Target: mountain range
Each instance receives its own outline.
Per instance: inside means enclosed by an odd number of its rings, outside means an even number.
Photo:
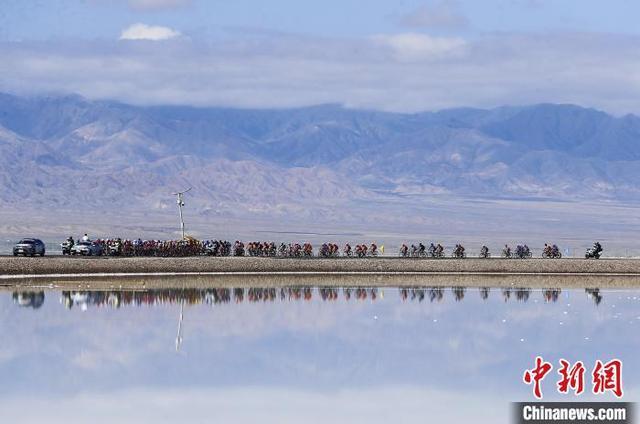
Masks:
[[[615,117],[600,111],[572,105],[545,104],[517,107],[502,107],[488,110],[468,108],[411,114],[348,109],[334,104],[295,109],[251,110],[166,106],[142,107],[107,101],[91,101],[78,96],[22,97],[0,93],[0,205],[9,210],[75,210],[80,204],[87,213],[139,211],[159,212],[175,205],[174,191],[193,186],[186,200],[197,216],[223,216],[268,219],[294,216],[302,220],[327,219],[359,219],[352,209],[363,205],[426,204],[440,197],[484,199],[535,199],[633,202],[640,199],[640,118],[633,115]]]

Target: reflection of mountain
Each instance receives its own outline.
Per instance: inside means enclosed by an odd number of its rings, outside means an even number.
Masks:
[[[69,208],[71,199],[91,207],[120,208],[128,210],[160,210],[173,205],[166,195],[174,189],[194,186],[198,195],[189,202],[204,217],[215,215],[281,217],[291,213],[302,219],[331,218],[353,218],[353,211],[333,207],[338,202],[385,202],[443,193],[459,196],[510,197],[531,197],[628,200],[640,198],[640,142],[640,119],[634,116],[618,118],[594,110],[565,105],[543,105],[499,108],[494,110],[460,109],[410,115],[354,110],[333,106],[324,106],[286,110],[242,110],[178,107],[137,107],[109,102],[93,102],[74,96],[29,99],[0,94],[0,202]]]

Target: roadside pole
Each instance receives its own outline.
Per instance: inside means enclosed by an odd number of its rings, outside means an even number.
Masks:
[[[179,210],[180,227],[183,241],[185,238],[185,226],[183,217],[183,213],[182,209],[185,204],[184,203],[184,194],[190,191],[193,188],[189,188],[189,189],[179,192],[173,193],[173,195],[177,195],[178,196],[177,203]]]

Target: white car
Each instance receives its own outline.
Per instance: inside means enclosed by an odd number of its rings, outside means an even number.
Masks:
[[[102,255],[102,248],[101,246],[90,241],[80,241],[74,245],[71,249],[71,254],[73,255],[94,256],[98,256]]]

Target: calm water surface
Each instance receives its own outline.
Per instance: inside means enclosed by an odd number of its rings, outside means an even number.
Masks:
[[[137,292],[64,292],[58,291],[0,292],[0,422],[106,423],[119,422],[344,423],[509,422],[510,402],[532,400],[531,388],[520,381],[524,370],[532,367],[536,354],[556,364],[559,358],[584,361],[588,370],[596,359],[608,360],[617,357],[624,361],[625,401],[636,401],[639,372],[640,291],[557,290],[443,289],[246,289],[168,290]],[[555,375],[542,384],[546,400],[572,400],[576,397],[555,395]]]

